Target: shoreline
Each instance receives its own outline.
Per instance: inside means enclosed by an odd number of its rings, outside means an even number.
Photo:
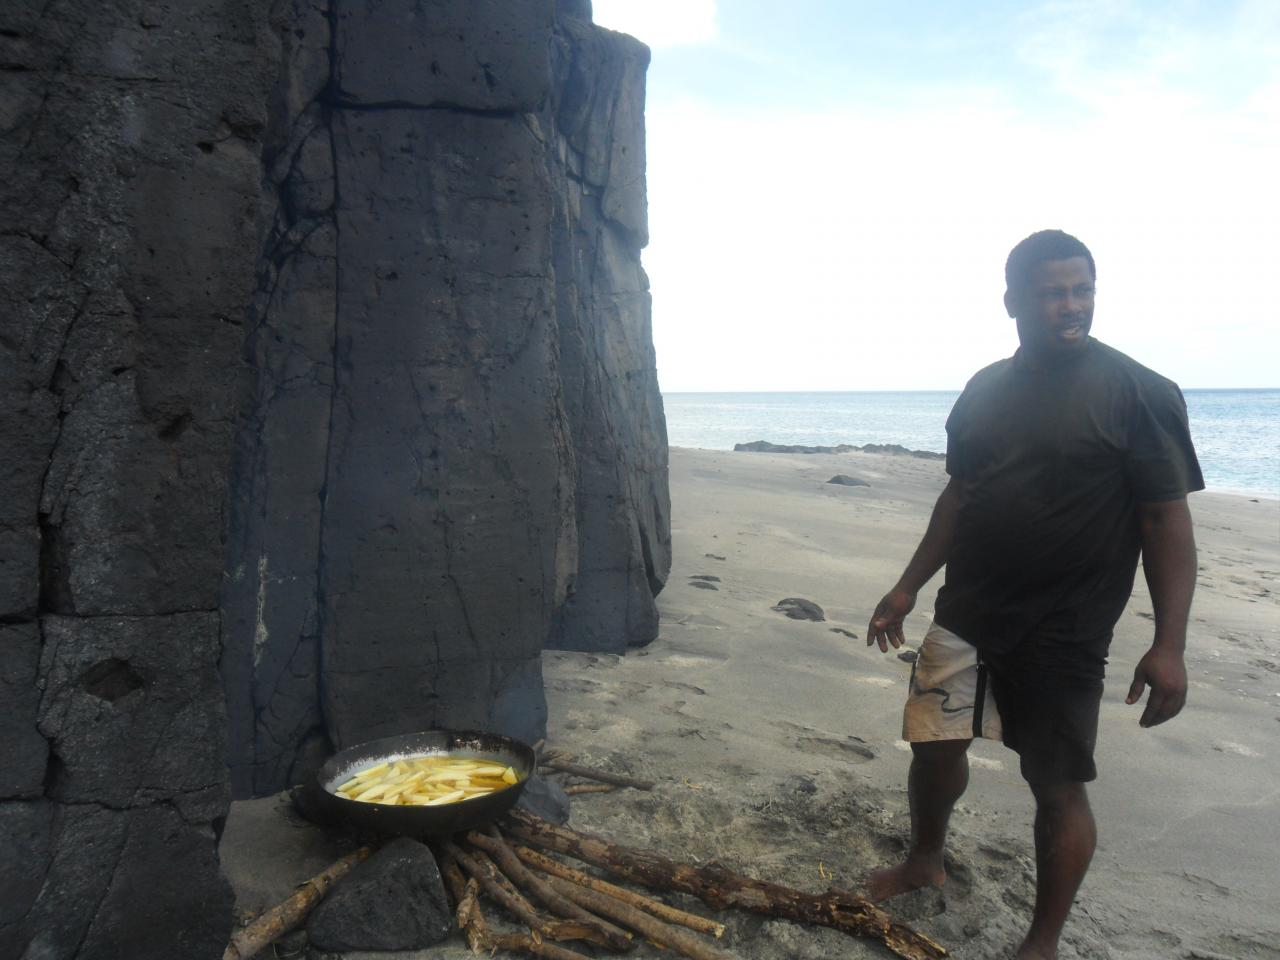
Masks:
[[[1235,497],[1252,500],[1256,498],[1280,503],[1280,493],[1265,491],[1253,491],[1207,486],[1204,490],[1191,495],[1208,494]],[[760,451],[736,451],[730,448],[693,447],[669,444],[668,451],[683,451],[712,454],[731,453],[761,455]],[[823,454],[790,453],[778,455],[800,457],[819,456]],[[943,457],[946,451],[920,451],[928,453],[936,453]],[[842,456],[845,454],[829,454],[833,456]]]

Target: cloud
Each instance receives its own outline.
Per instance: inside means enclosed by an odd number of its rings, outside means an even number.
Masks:
[[[1014,242],[1036,229],[1058,225],[1092,246],[1100,266],[1096,335],[1187,386],[1273,385],[1280,338],[1272,291],[1280,205],[1272,171],[1280,167],[1280,135],[1263,136],[1239,117],[1188,113],[1177,123],[1134,124],[1109,114],[1066,120],[1028,116],[985,102],[967,110],[951,101],[934,108],[893,113],[852,108],[815,112],[730,112],[686,99],[649,115],[651,245],[644,257],[653,284],[655,337],[661,383],[666,390],[918,389],[959,387],[972,372],[1016,347],[1012,325],[1001,309],[1003,259]]]
[[[716,0],[593,0],[593,22],[610,29],[630,34],[655,49],[703,44],[716,40],[718,33]]]
[[[665,390],[813,390],[958,388],[974,370],[1016,348],[1013,326],[1001,308],[1003,258],[1016,240],[1043,226],[1067,228],[1091,246],[1100,265],[1096,335],[1187,387],[1275,386],[1280,324],[1273,279],[1280,256],[1280,197],[1273,171],[1280,168],[1280,6],[1269,0],[1199,9],[1200,21],[1134,0],[1059,0],[1033,8],[1015,24],[1012,50],[1029,85],[1000,83],[997,74],[974,70],[975,83],[937,83],[924,71],[919,84],[881,100],[805,110],[803,96],[772,112],[755,103],[713,105],[690,94],[651,103],[648,113],[651,246],[644,252],[654,297],[654,334],[661,383]]]

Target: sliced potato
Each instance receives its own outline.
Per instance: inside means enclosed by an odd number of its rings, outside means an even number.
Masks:
[[[445,755],[402,758],[385,762],[353,774],[333,792],[347,799],[391,805],[443,805],[490,794],[520,782],[513,768],[491,760],[453,758]]]

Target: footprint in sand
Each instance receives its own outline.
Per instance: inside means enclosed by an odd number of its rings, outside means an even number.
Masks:
[[[663,680],[663,685],[670,688],[688,691],[698,695],[706,695],[706,690],[698,686],[677,681]]]
[[[1213,744],[1213,749],[1216,751],[1235,755],[1248,758],[1256,758],[1261,757],[1260,753],[1243,744],[1227,741],[1219,741]]]
[[[851,737],[845,740],[822,737],[801,737],[796,740],[797,747],[807,753],[815,754],[855,763],[864,763],[876,758],[876,753],[856,738]]]

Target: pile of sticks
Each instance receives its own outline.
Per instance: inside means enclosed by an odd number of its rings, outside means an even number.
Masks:
[[[614,952],[627,952],[638,936],[690,960],[739,960],[716,943],[726,932],[721,923],[676,908],[578,869],[548,854],[554,853],[597,867],[619,879],[656,890],[694,895],[715,910],[740,909],[776,918],[829,927],[851,935],[875,939],[902,960],[942,960],[948,952],[934,940],[898,922],[865,897],[833,888],[821,894],[812,894],[738,874],[715,862],[698,865],[673,861],[650,852],[613,844],[515,809],[502,823],[431,844],[454,903],[456,919],[474,953],[508,951],[557,960],[591,960],[587,955],[562,944],[576,941]],[[362,847],[302,885],[294,895],[235,934],[223,960],[245,960],[299,924],[329,888],[371,852]],[[609,792],[622,787],[651,791],[653,783],[578,764],[560,751],[542,752],[543,743],[536,744],[539,770],[594,782],[569,782],[565,791],[572,794]],[[499,932],[492,928],[479,903],[482,891],[524,929],[517,932]]]
[[[615,952],[629,949],[636,934],[691,960],[735,960],[735,956],[706,937],[721,938],[724,926],[592,876],[547,855],[552,851],[597,866],[616,876],[646,887],[692,894],[717,909],[739,908],[769,916],[831,927],[853,935],[876,938],[895,955],[909,960],[941,960],[948,952],[937,942],[895,921],[867,899],[838,889],[815,895],[749,878],[716,864],[681,864],[645,851],[614,845],[517,810],[498,828],[472,832],[439,845],[442,873],[457,905],[456,918],[474,951],[510,950],[557,960],[587,960],[585,955],[561,944],[577,939]],[[498,934],[491,931],[477,899],[482,890],[528,929],[528,933]]]

